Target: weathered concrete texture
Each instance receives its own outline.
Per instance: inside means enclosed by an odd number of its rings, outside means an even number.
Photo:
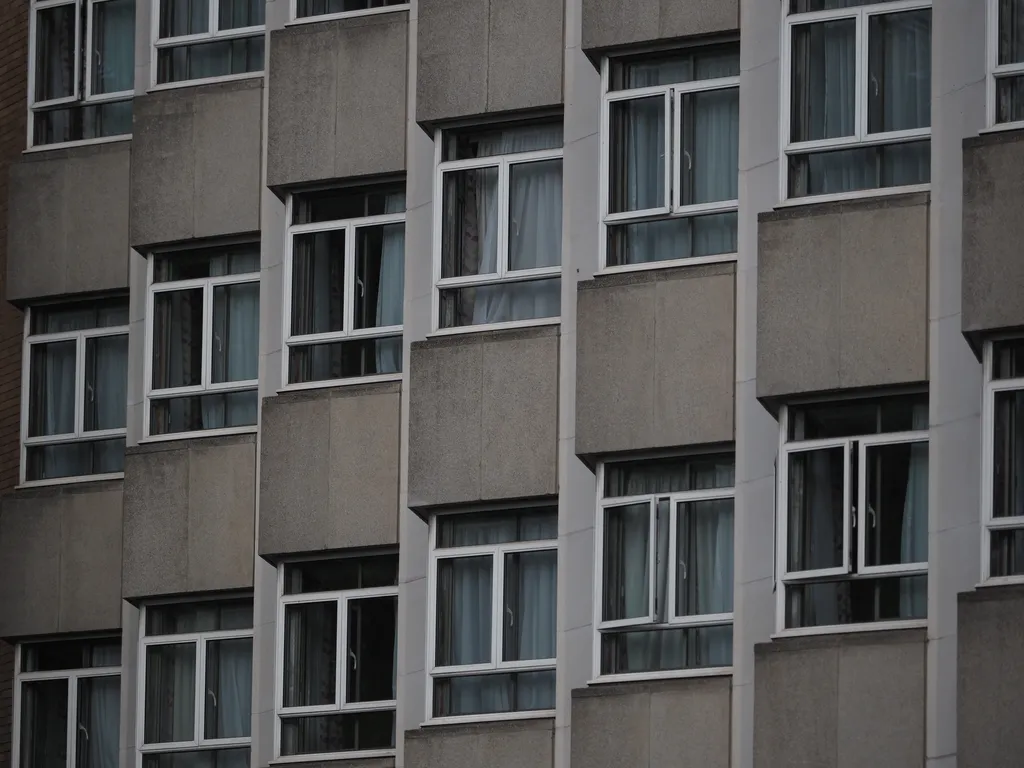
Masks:
[[[1024,326],[1024,299],[1019,288],[1024,282],[1024,261],[1021,257],[1021,244],[1024,240],[1024,178],[1018,170],[1024,166],[1024,131],[994,133],[963,141],[963,241],[962,264],[962,328],[966,334]]]
[[[815,392],[927,381],[928,199],[926,193],[873,200],[816,205],[759,215],[757,331],[757,397],[770,399]]]
[[[293,26],[271,32],[268,83],[269,112],[267,184],[272,187],[314,181],[404,172],[405,165],[405,142],[408,15],[405,11]]]
[[[1020,713],[1024,702],[1024,655],[1020,652],[1024,635],[1024,586],[984,587],[958,596],[957,765],[961,768],[1018,768],[1024,753],[1024,731],[1021,727]]]
[[[7,637],[64,632],[79,632],[117,629],[121,623],[121,587],[122,490],[120,480],[15,491],[0,500],[0,636]]]
[[[577,296],[576,451],[580,456],[733,441],[734,387],[735,268],[730,264],[647,271],[603,277],[579,283]]]
[[[125,141],[27,154],[10,165],[8,213],[6,298],[11,302],[59,295],[128,288],[128,213],[131,142]]]
[[[617,768],[622,765],[640,768],[658,768],[671,765],[706,768],[728,768],[730,764],[730,726],[731,678],[719,677],[596,686],[572,691],[571,744],[571,765],[575,768]]]
[[[583,49],[589,50],[732,31],[739,29],[739,0],[583,0],[582,33]]]
[[[554,721],[550,717],[526,720],[451,726],[434,726],[405,731],[405,757],[404,764],[406,768],[443,768],[487,766],[487,768],[553,768]]]
[[[260,190],[262,77],[229,82],[155,92],[135,98],[130,201],[130,244],[135,248],[165,243],[259,231]]]
[[[903,768],[924,765],[926,636],[924,629],[872,633],[854,633],[777,640],[755,646],[755,695],[754,768],[791,768],[798,765],[819,768]]]
[[[265,399],[262,423],[260,497],[260,554],[264,556],[397,544],[401,391],[401,384],[397,382],[324,389],[306,393],[286,394]]]
[[[134,598],[199,591],[212,591],[252,587],[255,498],[255,438],[252,434],[227,437],[201,438],[129,448],[126,454],[125,471],[122,597]]]
[[[563,29],[563,4],[557,0],[420,0],[418,10],[416,119],[421,123],[558,105],[562,103]]]
[[[429,506],[555,495],[557,491],[557,437],[558,327],[547,326],[533,329],[485,332],[412,343],[410,358],[409,506],[415,509]]]

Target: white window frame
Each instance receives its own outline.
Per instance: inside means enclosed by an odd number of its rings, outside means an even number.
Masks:
[[[136,698],[136,738],[135,763],[137,768],[142,768],[144,755],[251,747],[252,736],[209,739],[205,737],[206,648],[209,641],[254,638],[254,628],[195,632],[160,635],[147,635],[146,630],[147,609],[173,603],[178,601],[160,601],[141,606],[139,617],[139,654]],[[191,643],[195,646],[194,724],[193,739],[189,741],[145,743],[145,715],[147,648],[160,645],[182,645]],[[255,682],[255,654],[254,665],[250,672]]]
[[[997,80],[1002,77],[1013,76],[1024,76],[1024,60],[1014,63],[999,65],[998,59],[999,22],[998,15],[998,0],[987,0],[986,35],[986,61],[987,65],[986,80],[986,125],[990,131],[1018,130],[1024,128],[1024,120],[1001,123],[997,122],[996,97]]]
[[[781,7],[783,17],[782,32],[782,50],[780,124],[780,201],[791,205],[903,194],[930,189],[930,183],[865,189],[855,191],[791,197],[789,193],[789,177],[788,160],[791,155],[804,155],[828,150],[847,149],[913,142],[931,138],[931,127],[874,133],[868,132],[868,85],[867,81],[869,21],[872,16],[887,15],[908,11],[933,9],[931,0],[880,0],[875,4],[804,13],[789,14],[789,0],[783,0]],[[792,39],[794,27],[816,22],[823,22],[851,18],[856,19],[855,135],[834,138],[796,142],[791,142]]]
[[[394,756],[396,749],[374,749],[304,754],[288,756],[281,754],[281,735],[283,720],[291,716],[334,715],[381,711],[397,711],[397,699],[368,702],[346,702],[348,669],[347,658],[348,628],[348,605],[349,601],[378,597],[399,597],[399,586],[377,587],[285,594],[285,567],[313,560],[323,562],[322,557],[286,561],[277,567],[277,621],[274,675],[275,687],[274,762],[289,763],[302,763],[323,760],[344,760]],[[336,602],[337,624],[335,655],[335,702],[331,704],[285,707],[283,701],[285,613],[288,605]]]
[[[616,57],[605,56],[601,66],[602,91],[601,114],[600,200],[601,232],[599,247],[599,273],[612,273],[737,261],[737,252],[624,265],[609,266],[607,262],[607,246],[609,225],[665,220],[673,218],[685,218],[738,211],[738,199],[687,205],[681,205],[681,169],[676,159],[682,155],[682,140],[681,131],[682,99],[685,94],[733,88],[739,89],[740,77],[735,76],[611,91],[611,68]],[[639,99],[663,94],[665,101],[665,136],[664,157],[665,198],[661,207],[646,210],[609,213],[610,172],[610,115],[612,103]],[[687,49],[674,49],[681,53]]]
[[[427,647],[426,724],[451,724],[544,718],[553,716],[555,709],[443,716],[434,716],[434,695],[435,677],[446,678],[487,673],[556,671],[556,658],[513,661],[502,661],[504,630],[504,563],[506,554],[539,551],[555,551],[558,558],[558,538],[442,548],[437,546],[438,518],[445,517],[486,513],[479,510],[463,512],[448,512],[432,515],[429,524],[429,550],[427,623]],[[491,661],[477,664],[441,666],[436,665],[437,599],[437,573],[439,560],[486,556],[492,557],[491,634]],[[518,507],[505,505],[499,509],[513,512],[527,512],[531,506]]]
[[[67,727],[67,760],[65,768],[76,768],[77,734],[77,689],[79,680],[85,678],[110,677],[120,677],[122,668],[120,665],[37,672],[22,672],[22,655],[23,643],[17,643],[15,647],[14,660],[13,717],[11,743],[11,766],[20,766],[21,714],[21,693],[23,683],[41,680],[68,680]],[[120,637],[109,639],[120,642]],[[85,638],[82,642],[88,642],[91,638]]]
[[[355,271],[356,229],[406,223],[406,212],[401,212],[301,224],[289,224],[286,231],[285,253],[283,275],[283,337],[285,341],[285,353],[282,357],[282,385],[280,391],[311,389],[402,380],[402,372],[296,383],[289,383],[289,365],[292,348],[324,343],[398,336],[403,336],[403,324],[360,329],[354,329],[354,315],[356,284]],[[301,234],[341,230],[345,231],[344,300],[343,330],[299,335],[292,335],[292,277],[294,236]],[[288,195],[286,206],[286,221],[292,222],[295,193]]]
[[[84,431],[85,361],[87,339],[112,336],[129,335],[128,325],[91,328],[81,330],[41,334],[31,334],[31,316],[34,308],[30,307],[25,310],[22,354],[21,419],[20,486],[27,487],[98,481],[123,478],[123,472],[82,475],[40,480],[27,480],[28,448],[34,446],[90,442],[119,437],[126,437],[126,428]],[[66,434],[30,437],[28,433],[31,404],[31,350],[34,345],[62,341],[76,341],[75,408],[75,430]]]
[[[600,461],[597,471],[597,485],[593,600],[595,628],[593,646],[592,683],[716,676],[732,674],[732,666],[607,674],[601,673],[601,639],[603,631],[637,628],[655,630],[660,627],[694,628],[720,626],[734,622],[734,612],[676,616],[676,580],[678,517],[678,504],[683,503],[735,499],[735,486],[692,491],[684,491],[616,497],[603,495],[607,463],[618,463],[623,460]],[[603,559],[605,510],[640,503],[648,503],[649,544],[648,571],[649,595],[648,616],[607,621],[602,618],[603,609],[604,565]],[[662,499],[669,499],[669,564],[666,621],[657,624],[655,608],[656,592],[657,502]],[[651,460],[664,457],[646,456]]]
[[[96,105],[131,99],[134,94],[134,89],[102,94],[92,94],[92,30],[95,6],[108,0],[32,0],[30,7],[30,16],[28,46],[28,90],[27,148],[32,149],[50,149],[131,139],[131,133],[95,138],[43,144],[34,143],[34,112],[57,106]],[[74,95],[35,102],[36,39],[36,27],[37,11],[73,4],[75,11],[74,89]],[[82,9],[85,5],[85,28],[83,37]]]
[[[929,429],[859,435],[849,437],[788,441],[789,406],[782,405],[779,416],[779,459],[777,467],[776,530],[776,571],[778,583],[776,591],[776,636],[812,635],[884,630],[927,626],[927,619],[902,619],[852,624],[842,624],[789,628],[785,627],[786,607],[786,590],[787,586],[829,581],[831,577],[844,576],[849,580],[868,579],[901,575],[928,575],[928,562],[865,566],[866,525],[860,524],[862,510],[866,509],[867,477],[865,460],[867,449],[883,445],[923,443],[930,448]],[[842,448],[844,452],[844,498],[843,565],[820,570],[788,571],[788,476],[790,455],[829,448]],[[858,550],[856,563],[850,555],[853,535],[857,536]],[[858,459],[856,488],[851,477],[854,454]]]
[[[409,1],[389,6],[352,11],[306,16],[297,16],[297,0],[289,0],[289,19],[288,26],[319,21],[327,21],[346,18],[375,15],[385,13],[410,10]]]
[[[540,278],[554,278],[562,276],[562,265],[521,270],[509,270],[508,230],[509,226],[509,188],[510,166],[550,160],[563,161],[563,147],[459,160],[443,161],[444,130],[438,129],[434,135],[435,153],[433,245],[433,273],[431,335],[450,335],[509,328],[559,324],[562,316],[444,328],[440,328],[440,292],[445,289],[497,285],[536,280]],[[442,278],[442,238],[444,210],[443,185],[444,174],[448,172],[487,168],[498,168],[498,226],[496,272],[478,275]]]
[[[165,256],[174,257],[174,251],[152,252],[147,259],[147,284],[145,329],[144,398],[143,441],[148,442],[249,433],[257,431],[257,425],[226,427],[151,435],[151,415],[153,402],[179,397],[238,392],[258,389],[258,379],[213,383],[212,378],[213,295],[215,286],[260,282],[260,271],[174,281],[154,282],[154,262],[156,257]],[[202,384],[154,390],[152,379],[154,347],[155,297],[159,293],[185,290],[203,288]]]

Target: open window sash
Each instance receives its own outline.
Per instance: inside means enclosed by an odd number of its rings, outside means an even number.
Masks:
[[[683,119],[688,116],[684,110],[684,100],[691,94],[709,91],[729,92],[734,91],[738,100],[739,77],[728,77],[695,81],[685,85],[673,86],[671,90],[673,101],[672,130],[672,172],[671,211],[674,215],[687,216],[709,215],[735,211],[738,207],[738,198],[717,200],[700,203],[684,204],[682,166],[685,161],[691,170],[694,163],[700,159],[692,156],[688,148],[684,146]]]
[[[673,494],[669,497],[671,505],[669,547],[669,562],[670,568],[667,587],[667,623],[674,626],[696,627],[711,626],[733,622],[733,612],[679,614],[677,597],[678,569],[682,569],[686,572],[689,564],[684,561],[678,550],[679,523],[684,505],[696,502],[723,501],[733,501],[734,493],[732,488],[693,491]],[[732,581],[734,573],[730,570],[727,578]],[[705,553],[705,557],[712,557],[712,553]]]
[[[671,212],[673,205],[672,187],[673,123],[672,117],[673,89],[665,86],[651,86],[609,94],[606,98],[603,132],[604,140],[603,152],[607,169],[605,176],[607,185],[602,203],[605,223],[610,224],[641,220],[647,218],[663,216]],[[631,102],[653,101],[661,98],[661,127],[663,139],[660,147],[650,146],[649,150],[659,149],[662,168],[661,184],[662,188],[655,196],[659,204],[612,212],[613,185],[627,186],[629,176],[625,162],[616,167],[612,156],[614,151],[627,151],[628,139],[619,136],[624,147],[613,147],[611,128],[613,112],[621,105]]]
[[[600,586],[601,602],[601,620],[598,629],[609,630],[650,625],[656,622],[656,579],[657,557],[657,528],[656,499],[648,495],[634,497],[620,497],[603,503],[599,522],[601,527],[599,540],[602,544],[602,550],[599,556],[601,564],[601,582]],[[605,594],[612,586],[609,581],[608,566],[604,559],[604,548],[608,533],[606,522],[609,511],[637,506],[643,504],[647,505],[647,526],[648,530],[647,551],[647,580],[648,596],[646,612],[638,616],[610,620],[604,618]]]

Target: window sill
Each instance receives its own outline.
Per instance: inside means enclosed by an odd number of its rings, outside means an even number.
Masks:
[[[904,186],[862,190],[850,192],[806,196],[797,198],[788,198],[781,201],[776,205],[776,209],[836,202],[854,201],[866,199],[885,197],[891,197],[930,191],[930,184],[921,184]]]
[[[40,480],[25,481],[16,486],[16,490],[65,485],[90,483],[114,480],[123,480],[124,476],[124,472],[102,474]]]
[[[396,374],[386,374],[345,379],[336,379],[285,385],[277,390],[277,394],[322,389],[348,387],[371,384],[403,381],[402,373]]]
[[[927,628],[928,624],[927,618],[916,620],[899,620],[864,624],[832,625],[817,627],[799,628],[782,630],[771,635],[771,640],[799,637],[856,633],[879,632],[907,629]]]
[[[286,23],[285,27],[300,26],[306,24],[322,21],[330,21],[342,19],[357,18],[379,15],[390,13],[407,11],[411,8],[408,2],[402,4],[356,11],[335,13],[293,18]]]
[[[247,434],[255,434],[259,431],[256,425],[251,426],[223,428],[166,434],[167,435],[149,436],[144,437],[139,440],[139,445],[191,439]]]
[[[21,152],[23,154],[34,154],[48,151],[121,142],[131,141],[132,134],[121,135],[57,143],[37,145],[31,146]]]
[[[1016,122],[1000,123],[984,128],[979,131],[980,135],[1001,133],[1006,132],[1024,130],[1024,121],[1014,121]]]
[[[708,677],[731,677],[734,669],[730,666],[684,670],[671,670],[658,672],[638,673],[627,673],[608,675],[601,675],[587,682],[587,686],[597,686],[630,682],[648,682],[665,680],[688,679]]]
[[[158,84],[154,84],[148,89],[147,93],[151,93],[156,92],[197,86],[239,81],[264,77],[264,71],[261,70],[253,72],[248,72],[231,75],[219,76]]]
[[[420,728],[429,728],[435,726],[443,726],[465,724],[492,723],[514,721],[549,719],[555,716],[555,709],[549,710],[539,710],[523,712],[491,713],[431,718],[420,724]]]
[[[738,253],[729,253],[710,256],[697,257],[659,261],[609,267],[605,266],[595,273],[596,277],[634,272],[713,264],[737,262]]]
[[[427,335],[428,338],[495,331],[543,326],[558,325],[561,321],[560,317],[529,320],[515,321],[482,325],[464,326],[442,329],[438,329]]]
[[[1024,575],[1016,575],[1012,576],[989,577],[976,585],[976,589],[984,590],[989,588],[1024,584]]]
[[[268,762],[269,766],[284,765],[292,765],[306,763],[315,763],[322,762],[394,757],[397,751],[393,748],[384,750],[366,750],[336,753],[321,753],[287,756],[280,756]]]

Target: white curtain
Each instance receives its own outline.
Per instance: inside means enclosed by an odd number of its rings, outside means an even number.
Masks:
[[[902,522],[901,559],[902,563],[928,563],[928,530],[929,526],[928,483],[928,442],[911,444],[905,504]],[[917,618],[927,616],[927,582],[923,579],[904,579],[900,585],[900,616],[906,618]],[[928,430],[928,406],[924,404],[914,405],[912,418],[914,430]]]
[[[206,697],[207,715],[206,728],[208,737],[225,738],[249,736],[251,731],[252,691],[252,638],[235,638],[225,640],[211,641],[207,644],[208,666],[215,660],[216,666],[216,678],[211,682],[208,675]],[[215,716],[210,723],[211,704]]]
[[[100,430],[126,427],[128,342],[127,335],[87,340],[87,345],[92,345],[92,357],[87,353],[87,364],[90,368],[85,391],[87,414],[85,428]],[[123,470],[124,444],[122,439],[94,443],[93,470],[97,472],[116,472]]]
[[[92,52],[93,58],[93,93],[98,94],[133,90],[134,66],[135,19],[135,0],[106,0],[93,5],[94,38]]]
[[[438,635],[439,657],[436,663],[446,665],[464,665],[491,661],[492,603],[492,556],[443,559],[438,566],[439,596],[447,610],[443,623],[439,615]],[[501,676],[490,675],[467,678],[453,678],[451,682],[451,711],[461,713],[508,711],[511,707],[507,689]]]
[[[76,342],[75,340],[34,345],[32,349],[31,370],[32,391],[31,395],[30,434],[34,436],[67,434],[75,431]],[[48,478],[78,474],[76,446],[59,445],[42,448],[42,478]]]
[[[120,692],[120,679],[117,675],[100,677],[80,678],[79,683],[78,720],[76,728],[77,734],[77,768],[117,768],[119,756]]]
[[[405,223],[383,226],[383,239],[378,287],[376,322],[379,328],[403,323]],[[381,373],[397,372],[401,370],[402,345],[400,338],[394,341],[378,341],[376,353],[376,372]],[[385,201],[385,213],[405,212],[405,193],[388,194]]]
[[[505,652],[505,660],[555,659],[556,653],[557,575],[557,551],[553,549],[508,556],[506,561],[505,645],[514,647],[519,652],[513,655]],[[526,673],[517,677],[517,710],[548,708],[553,700],[548,675],[533,675]],[[509,583],[511,573],[515,573],[515,583]],[[510,591],[515,597],[514,602],[508,599]],[[515,562],[514,568],[510,567],[510,560]]]

